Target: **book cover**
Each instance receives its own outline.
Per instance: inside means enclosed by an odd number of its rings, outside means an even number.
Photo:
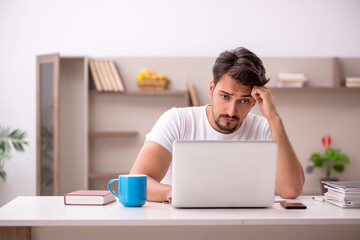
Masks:
[[[300,83],[291,83],[287,84],[281,83],[277,82],[279,83],[276,83],[276,87],[283,88],[281,87],[286,88],[301,88],[305,85],[304,84]]]
[[[109,192],[111,191],[105,190],[76,190],[78,191],[71,192],[64,195],[64,204],[67,205],[98,205],[98,206],[107,204],[115,201],[116,200],[114,195]]]
[[[324,196],[328,198],[331,198],[336,199],[340,201],[355,201],[360,203],[360,195],[347,195],[337,192],[333,191],[329,191],[325,193],[324,192]]]
[[[360,192],[360,181],[323,181],[321,182],[325,184],[325,187],[328,186],[333,188],[336,189],[346,192]]]
[[[337,201],[339,200],[333,199],[326,199],[326,202],[328,202],[339,207],[346,208],[360,208],[360,204],[355,203],[351,202]]]
[[[95,66],[94,60],[89,60],[89,65],[91,74],[94,81],[95,85],[97,91],[102,91],[103,89],[103,87],[102,87],[99,74]]]
[[[342,195],[343,196],[360,196],[360,192],[358,191],[344,191],[343,189],[335,188],[325,185],[324,187],[329,190],[327,191],[330,192],[331,192]]]
[[[113,75],[119,91],[124,92],[125,90],[125,88],[122,80],[118,71],[114,62],[115,61],[110,61],[109,64],[110,70],[111,68],[112,75]]]
[[[305,74],[301,73],[279,73],[278,75],[278,79],[281,80],[287,80],[300,81],[298,80],[303,81],[307,81],[307,76],[306,78]]]
[[[196,95],[194,87],[192,83],[188,83],[188,87],[191,103],[192,106],[199,106],[198,100]]]
[[[360,77],[347,77],[345,78],[346,82],[351,83],[360,83]]]
[[[119,91],[117,87],[116,81],[112,73],[109,65],[109,61],[105,61],[104,60],[103,65],[105,72],[105,74],[107,78],[111,88],[110,90],[115,92]]]
[[[102,61],[98,60],[93,62],[95,63],[95,66],[98,70],[99,75],[101,83],[103,87],[103,90],[106,91],[110,91],[111,87],[109,81],[108,83],[107,78],[105,74],[105,70],[103,66]]]

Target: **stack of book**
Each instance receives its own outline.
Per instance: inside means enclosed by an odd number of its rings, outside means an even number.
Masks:
[[[300,73],[279,73],[278,76],[278,81],[276,86],[279,87],[302,87],[306,84],[307,80],[307,78],[304,74]]]
[[[360,87],[360,77],[346,77],[345,82],[345,86],[348,87]]]
[[[321,181],[323,182],[325,187],[328,191],[324,194],[326,202],[328,202],[340,207],[345,208],[360,208],[360,181],[325,181]]]
[[[106,91],[121,92],[125,91],[124,85],[121,79],[118,71],[114,62],[115,61],[93,60],[89,60],[89,64],[91,75],[92,77],[97,91]]]

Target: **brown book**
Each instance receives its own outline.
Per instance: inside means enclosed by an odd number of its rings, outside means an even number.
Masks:
[[[109,63],[109,61],[103,61],[103,65],[105,70],[105,74],[108,82],[109,82],[110,87],[110,91],[119,91],[115,82],[115,80],[110,68]]]
[[[109,66],[111,70],[112,74],[114,78],[115,83],[117,86],[118,90],[122,92],[125,91],[125,88],[119,73],[114,62],[115,61],[110,61],[109,64]]]
[[[110,191],[106,190],[79,190],[77,191],[71,192],[64,195],[64,201],[65,205],[81,205],[90,206],[88,205],[100,206],[108,204],[116,201],[115,196],[110,193]]]
[[[188,83],[188,87],[191,103],[192,106],[199,106],[199,105],[195,91],[194,87],[192,83]]]
[[[98,70],[99,76],[100,81],[103,87],[104,92],[105,91],[109,91],[110,89],[110,88],[107,81],[105,74],[105,72],[100,60],[96,60],[98,61],[94,61],[96,69]]]
[[[96,67],[95,66],[94,60],[89,60],[89,65],[92,77],[94,81],[95,86],[97,91],[102,91],[103,89],[102,85],[101,84],[99,74]]]

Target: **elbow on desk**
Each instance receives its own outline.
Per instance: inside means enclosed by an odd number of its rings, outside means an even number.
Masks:
[[[303,185],[296,187],[289,187],[289,188],[278,191],[277,192],[281,198],[288,199],[293,199],[298,197],[302,194],[303,190]]]

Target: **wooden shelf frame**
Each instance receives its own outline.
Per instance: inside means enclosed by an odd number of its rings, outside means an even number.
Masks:
[[[158,96],[165,95],[179,95],[177,96],[185,95],[183,96],[188,95],[188,91],[186,90],[173,90],[151,91],[131,90],[127,90],[123,92],[113,92],[107,91],[109,92],[101,91],[101,92],[94,90],[90,90],[90,94],[92,95],[109,94],[128,95],[135,95],[133,96],[140,95],[160,95]]]
[[[90,131],[89,133],[89,137],[107,136],[113,136],[117,137],[126,136],[137,136],[139,133],[136,131]]]
[[[129,173],[116,173],[104,172],[100,173],[96,172],[90,172],[88,175],[89,179],[101,179],[116,178],[120,175],[124,175]]]
[[[312,86],[314,87],[298,87],[300,88],[295,87],[291,88],[287,87],[281,88],[283,87],[270,87],[270,89],[276,92],[283,92],[302,91],[347,91],[351,92],[355,91],[360,91],[360,87],[351,87],[353,88],[345,87],[318,87]]]

